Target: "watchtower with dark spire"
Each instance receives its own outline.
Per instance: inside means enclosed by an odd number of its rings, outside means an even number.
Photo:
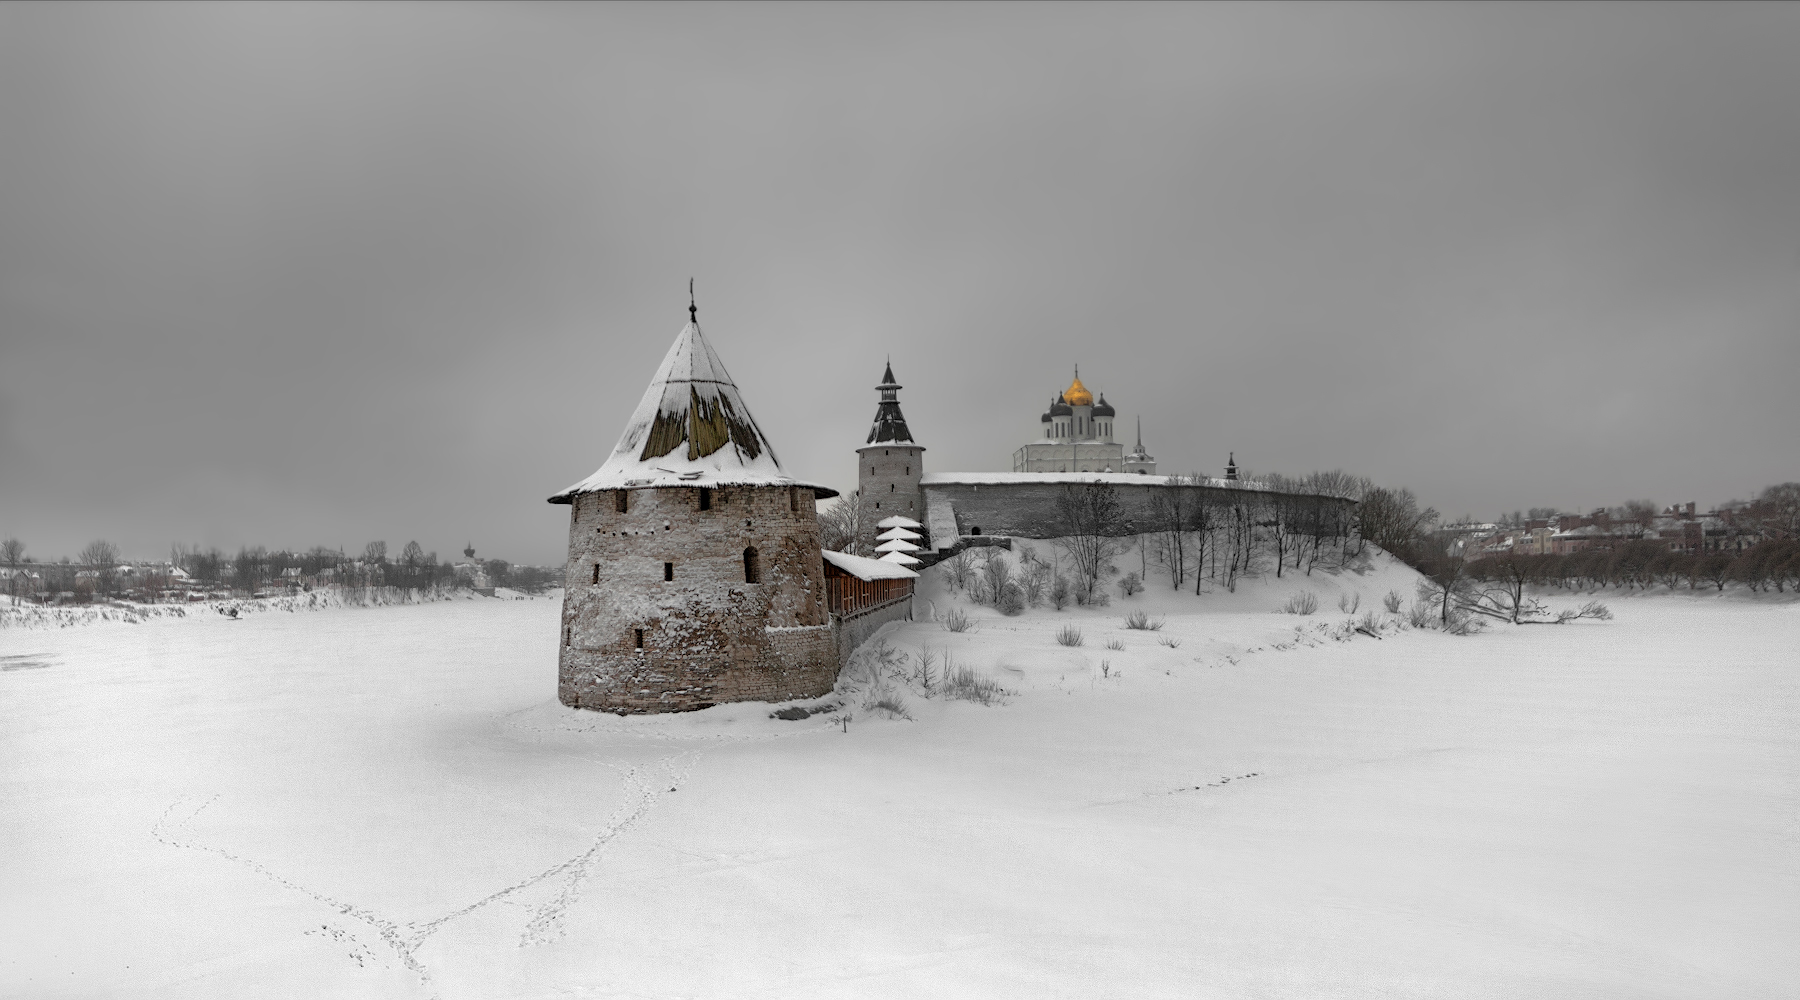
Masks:
[[[881,384],[875,387],[882,395],[864,447],[858,448],[859,464],[858,482],[860,525],[858,540],[860,554],[874,556],[878,521],[896,514],[925,522],[924,500],[920,485],[923,474],[923,453],[926,449],[915,442],[901,410],[896,394],[903,387],[896,381],[890,361],[885,368]]]

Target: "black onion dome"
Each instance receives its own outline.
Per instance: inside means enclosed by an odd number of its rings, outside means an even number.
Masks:
[[[1097,404],[1092,411],[1092,415],[1096,416],[1113,417],[1116,411],[1106,402],[1103,393]]]
[[[1049,412],[1053,416],[1067,416],[1072,414],[1072,409],[1063,396],[1059,394],[1058,398],[1052,405]]]

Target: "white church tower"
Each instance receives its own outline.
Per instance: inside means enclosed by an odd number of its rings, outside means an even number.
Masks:
[[[1042,437],[1023,446],[1014,453],[1013,472],[1046,473],[1096,472],[1155,474],[1155,460],[1143,451],[1140,431],[1138,448],[1128,457],[1121,442],[1114,441],[1113,426],[1116,412],[1101,393],[1098,402],[1081,381],[1078,366],[1071,385],[1056,397],[1040,419]]]

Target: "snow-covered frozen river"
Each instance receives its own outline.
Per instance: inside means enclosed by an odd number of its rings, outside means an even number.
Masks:
[[[1294,643],[1294,630],[1340,618],[1271,615],[1267,589],[1198,601],[1155,591],[1133,599],[1170,618],[1161,634],[1120,629],[1127,608],[985,619],[964,635],[918,621],[889,635],[904,652],[928,646],[988,672],[1014,693],[997,708],[912,696],[911,719],[776,721],[755,704],[671,717],[618,719],[555,704],[557,603],[489,601],[0,632],[0,905],[0,996],[736,997],[1107,996],[1791,997],[1800,962],[1800,606],[1666,597],[1615,601],[1615,622],[1500,630],[1461,640],[1430,631]],[[1083,624],[1087,645],[1063,648],[1050,635],[1068,620]]]

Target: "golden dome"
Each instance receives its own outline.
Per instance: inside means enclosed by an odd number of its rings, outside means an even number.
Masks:
[[[1070,406],[1092,406],[1094,399],[1092,394],[1082,383],[1077,373],[1070,387],[1063,394],[1064,399]]]

